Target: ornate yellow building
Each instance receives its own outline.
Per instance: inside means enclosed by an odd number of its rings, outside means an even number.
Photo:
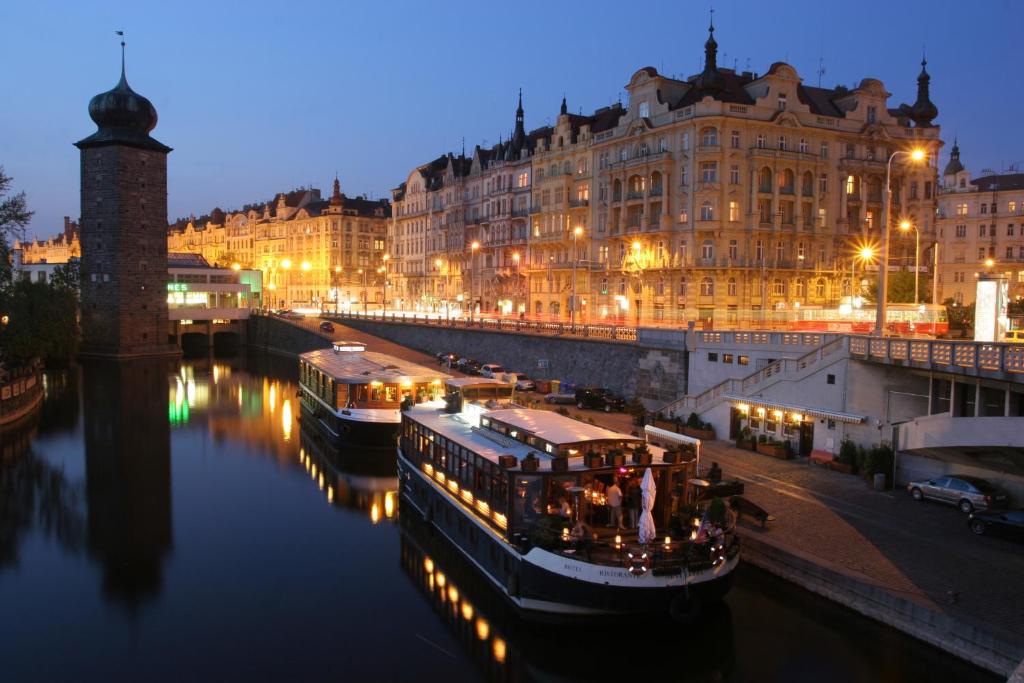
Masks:
[[[391,211],[388,200],[371,201],[363,197],[346,197],[340,190],[340,183],[335,179],[331,198],[324,200],[317,189],[301,189],[277,195],[272,202],[244,207],[241,211],[225,213],[218,208],[197,220],[183,220],[169,227],[168,251],[200,253],[212,264],[230,267],[255,268],[263,270],[267,305],[273,308],[353,308],[380,309],[384,295],[385,238]]]
[[[777,61],[763,75],[718,67],[713,26],[705,45],[705,66],[700,73],[685,79],[670,78],[647,66],[634,73],[627,86],[630,101],[585,115],[570,115],[564,103],[555,125],[521,134],[521,146],[509,157],[507,145],[476,152],[460,198],[455,191],[444,205],[428,201],[430,186],[420,167],[394,195],[409,208],[396,215],[396,249],[392,254],[397,289],[420,299],[429,288],[431,262],[470,260],[461,296],[479,302],[484,311],[506,310],[509,297],[498,296],[501,275],[513,273],[528,277],[527,299],[512,309],[560,320],[685,323],[695,320],[713,326],[740,325],[804,307],[832,307],[860,292],[860,281],[876,264],[856,262],[861,246],[880,244],[886,172],[891,157],[892,222],[908,220],[921,232],[921,264],[930,264],[935,233],[939,128],[932,123],[938,113],[928,94],[930,78],[922,64],[915,103],[889,107],[889,95],[881,81],[866,77],[855,88],[806,86],[793,67]],[[466,216],[462,240],[438,239],[433,217],[440,208]],[[913,267],[914,234],[893,230],[890,269]],[[517,242],[516,221],[529,215],[527,243]],[[928,161],[912,164],[909,155],[892,154],[923,148]],[[507,226],[506,233],[485,230],[485,224]],[[528,196],[521,200],[515,194],[521,179]]]

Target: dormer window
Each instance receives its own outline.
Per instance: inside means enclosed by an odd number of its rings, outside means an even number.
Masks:
[[[867,123],[875,123],[877,120],[877,107],[873,105],[867,107]]]
[[[780,111],[785,111],[787,104],[787,97],[785,93],[779,93],[777,101],[777,109]]]
[[[639,116],[642,118],[646,118],[650,116],[649,102],[644,101],[639,102]]]

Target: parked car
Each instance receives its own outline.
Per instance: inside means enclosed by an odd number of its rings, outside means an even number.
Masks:
[[[625,399],[612,393],[606,389],[595,387],[576,388],[575,397],[575,401],[578,408],[585,408],[603,410],[607,412],[624,410],[625,406]]]
[[[522,373],[510,373],[515,375],[515,389],[521,391],[536,391],[536,384],[533,379]]]
[[[478,361],[468,358],[460,358],[456,364],[457,369],[467,374],[474,375],[478,374],[481,367],[481,365]]]
[[[574,392],[553,392],[545,395],[545,401],[550,404],[571,404],[575,402],[576,397]]]
[[[320,331],[328,333],[334,333],[335,329],[332,323],[328,321],[322,321],[319,326]]]
[[[913,498],[918,501],[928,499],[955,505],[964,513],[995,508],[1005,508],[1008,503],[1008,497],[1006,493],[997,489],[984,480],[974,477],[959,475],[938,477],[934,479],[907,483],[907,488]]]
[[[968,518],[968,526],[972,532],[978,535],[983,535],[991,533],[1013,537],[1024,540],[1024,509],[998,511],[994,510],[971,513]]]
[[[288,309],[280,311],[279,316],[290,319],[301,319],[304,317],[301,313]]]
[[[504,368],[500,365],[491,363],[482,365],[480,368],[479,374],[484,377],[494,379],[499,377],[504,372]]]
[[[445,365],[451,368],[456,363],[459,358],[457,354],[448,352],[438,352],[436,355],[439,365]]]

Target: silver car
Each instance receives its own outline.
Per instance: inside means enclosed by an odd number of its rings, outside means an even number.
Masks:
[[[913,498],[919,501],[928,499],[955,505],[964,513],[994,508],[1005,508],[1008,504],[1008,498],[1005,492],[998,490],[984,480],[970,476],[957,475],[938,477],[934,479],[912,482],[906,486]]]

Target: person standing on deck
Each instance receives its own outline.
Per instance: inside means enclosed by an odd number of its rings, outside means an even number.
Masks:
[[[622,503],[623,495],[616,479],[606,491],[607,502],[611,511],[611,520],[615,525],[617,530],[623,530],[622,515]]]

